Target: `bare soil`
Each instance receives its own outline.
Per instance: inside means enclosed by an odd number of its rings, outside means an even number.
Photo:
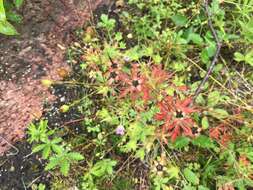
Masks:
[[[24,130],[33,119],[40,117],[43,110],[43,101],[47,100],[52,101],[53,97],[46,89],[40,85],[40,80],[44,78],[55,80],[60,80],[61,78],[58,73],[58,70],[63,68],[67,71],[69,68],[65,60],[65,55],[66,49],[73,37],[73,30],[83,25],[88,19],[92,10],[100,4],[106,2],[103,0],[93,0],[87,1],[77,0],[73,1],[69,0],[38,0],[34,1],[27,1],[21,12],[24,18],[24,22],[19,28],[20,35],[15,38],[11,37],[7,38],[0,35],[0,127],[0,155],[4,153],[10,146],[7,144],[15,142],[24,137]]]
[[[45,102],[53,102],[56,97],[40,84],[41,79],[61,80],[59,73],[60,69],[69,70],[69,67],[66,62],[65,54],[68,46],[74,38],[73,31],[77,28],[81,28],[91,15],[91,11],[97,7],[110,2],[109,0],[35,0],[33,1],[26,1],[20,12],[23,16],[23,22],[21,26],[16,26],[20,34],[18,37],[12,37],[0,36],[0,185],[0,190],[10,190],[29,189],[34,180],[38,178],[42,180],[49,177],[43,171],[43,163],[36,156],[31,154],[31,148],[26,142],[22,142],[25,136],[25,131],[29,123],[33,120],[40,117],[43,112],[43,106]]]

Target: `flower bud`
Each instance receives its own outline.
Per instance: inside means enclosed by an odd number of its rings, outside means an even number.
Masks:
[[[68,112],[70,107],[67,105],[62,105],[60,108],[60,112],[64,113]]]
[[[42,79],[41,82],[42,85],[48,88],[53,84],[53,81],[48,79]]]

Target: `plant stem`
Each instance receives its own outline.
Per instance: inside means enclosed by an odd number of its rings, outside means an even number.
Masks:
[[[209,66],[208,70],[200,84],[196,90],[194,94],[193,101],[195,101],[197,97],[200,93],[204,85],[209,78],[210,74],[211,74],[218,59],[220,52],[220,51],[222,44],[219,39],[216,31],[212,23],[212,17],[211,12],[210,12],[208,7],[209,5],[208,0],[205,0],[204,4],[206,12],[208,19],[208,25],[211,31],[216,43],[216,51],[211,63],[210,68]]]

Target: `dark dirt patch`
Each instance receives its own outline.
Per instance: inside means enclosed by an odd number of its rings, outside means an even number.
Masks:
[[[44,78],[55,80],[61,80],[58,70],[63,68],[69,70],[65,60],[65,54],[68,44],[74,39],[73,30],[82,26],[89,17],[92,9],[96,8],[98,5],[110,2],[106,0],[92,0],[88,1],[77,0],[73,1],[69,0],[38,0],[36,1],[27,1],[21,11],[24,18],[24,23],[17,28],[21,35],[15,38],[0,36],[0,135],[0,156],[0,175],[0,190],[9,190],[30,189],[29,185],[33,180],[46,182],[48,177],[43,171],[43,164],[36,155],[31,154],[31,147],[26,143],[25,136],[25,130],[27,126],[32,120],[40,117],[43,113],[43,105],[45,102],[52,102],[52,100],[57,100],[50,109],[50,114],[46,116],[50,122],[61,126],[65,121],[69,120],[69,115],[73,118],[77,118],[74,112],[67,115],[60,114],[57,107],[64,102],[67,102],[70,97],[73,97],[76,91],[70,88],[56,91],[57,96],[52,95],[48,90],[41,86],[40,80]],[[13,144],[18,141],[20,142]]]
[[[17,190],[26,189],[24,188],[30,189],[33,182],[38,183],[42,181],[45,184],[48,180],[50,176],[49,174],[43,171],[44,164],[43,163],[38,157],[37,155],[31,155],[31,148],[29,144],[24,142],[20,143],[17,143],[15,146],[19,151],[17,155],[15,155],[15,149],[12,149],[14,155],[10,155],[12,154],[10,152],[8,157],[4,157],[0,158],[1,165],[0,166],[0,182],[1,186],[0,189],[3,190]]]
[[[30,121],[35,118],[41,116],[44,99],[52,100],[53,98],[47,90],[40,85],[40,79],[45,78],[49,78],[53,80],[57,80],[61,79],[57,72],[59,68],[69,69],[65,59],[65,54],[66,48],[73,38],[72,31],[76,28],[82,26],[85,21],[89,18],[90,10],[102,3],[107,3],[103,0],[89,1],[48,0],[42,1],[27,1],[21,12],[23,13],[24,23],[18,29],[21,35],[15,38],[8,38],[0,36],[0,88],[0,136],[4,137],[6,141],[12,143],[24,137],[24,130]],[[0,155],[9,148],[4,140],[0,140]]]

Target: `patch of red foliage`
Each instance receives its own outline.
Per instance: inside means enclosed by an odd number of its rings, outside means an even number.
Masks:
[[[230,128],[225,124],[223,123],[219,125],[215,127],[214,127],[209,130],[209,134],[210,138],[214,139],[215,140],[224,146],[226,146],[227,145],[230,140],[231,142],[231,128]]]
[[[194,127],[195,123],[191,117],[190,114],[191,114],[197,111],[196,109],[191,107],[192,100],[191,98],[187,98],[183,100],[181,100],[178,98],[171,96],[166,96],[162,101],[158,103],[158,106],[160,110],[160,112],[156,114],[155,119],[159,121],[163,121],[164,123],[162,126],[162,131],[163,135],[171,137],[171,141],[175,141],[177,137],[181,136],[185,136],[192,137],[194,136],[192,128]]]

